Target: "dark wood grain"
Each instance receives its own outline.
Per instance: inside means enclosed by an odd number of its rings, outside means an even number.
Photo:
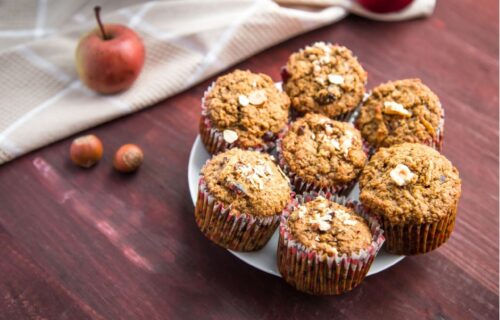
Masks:
[[[362,319],[498,319],[498,1],[463,1],[440,1],[434,16],[428,19],[397,23],[383,23],[350,17],[339,23],[289,40],[243,62],[238,67],[268,73],[278,81],[280,68],[290,53],[314,41],[323,40],[344,44],[355,52],[369,73],[369,87],[390,79],[419,77],[439,95],[446,110],[444,154],[459,168],[463,183],[463,192],[455,231],[448,243],[438,250],[426,255],[407,258],[391,269],[369,278],[353,292],[339,297],[312,297],[295,291],[280,279],[252,268],[205,239],[195,225],[187,183],[187,165],[190,148],[196,136],[200,97],[212,78],[183,93],[147,110],[91,130],[104,141],[106,156],[98,166],[89,170],[81,170],[68,163],[69,138],[0,167],[0,319],[312,319],[335,318]],[[111,169],[112,153],[119,145],[129,142],[136,143],[144,148],[146,160],[139,172],[128,176],[117,174]]]

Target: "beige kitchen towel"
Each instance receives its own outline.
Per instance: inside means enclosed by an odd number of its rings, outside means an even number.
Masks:
[[[152,105],[189,87],[264,49],[291,37],[339,20],[350,12],[381,20],[397,20],[430,15],[434,8],[435,0],[416,0],[403,11],[385,15],[371,14],[349,0],[316,0],[314,6],[307,6],[308,0],[293,0],[295,6],[284,5],[270,0],[235,0],[139,2],[135,0],[80,1],[52,0],[8,0],[0,2],[0,165],[30,151],[80,131]],[[90,91],[79,81],[75,70],[74,53],[79,37],[95,26],[92,9],[97,3],[103,7],[103,20],[107,23],[119,23],[127,25],[137,31],[143,39],[146,47],[146,61],[142,73],[132,88],[120,94],[103,96]]]

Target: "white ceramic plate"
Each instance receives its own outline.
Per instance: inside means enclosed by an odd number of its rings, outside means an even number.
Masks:
[[[237,252],[228,250],[234,255],[248,264],[263,271],[277,276],[281,276],[277,267],[277,258],[276,254],[278,242],[278,231],[276,231],[270,240],[263,249],[255,252]],[[199,175],[201,168],[210,157],[198,136],[193,144],[190,155],[188,167],[188,180],[191,197],[194,204],[196,205]],[[372,275],[382,271],[392,266],[402,260],[404,256],[389,254],[382,248],[373,263],[367,275]],[[356,185],[349,196],[354,199],[358,199],[359,191]]]

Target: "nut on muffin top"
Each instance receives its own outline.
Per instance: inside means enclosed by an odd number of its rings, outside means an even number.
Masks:
[[[365,85],[367,81],[367,74],[349,49],[342,46],[318,42],[291,55],[286,66],[287,75],[284,80],[284,89],[291,98],[292,107],[300,113],[316,112],[324,114],[330,117],[335,117],[351,111],[361,102],[365,91]]]
[[[290,100],[286,94],[278,90],[270,77],[264,74],[256,74],[249,71],[236,70],[226,75],[219,77],[204,98],[204,104],[206,108],[204,112],[212,122],[215,128],[224,133],[224,137],[229,144],[237,140],[237,145],[247,148],[263,145],[269,137],[277,134],[288,123]]]
[[[274,163],[269,155],[253,151],[247,151],[235,148],[215,156],[202,168],[201,175],[204,177],[209,193],[223,203],[231,206],[231,209],[243,213],[261,216],[267,216],[280,214],[290,199],[290,188],[288,179],[277,165]]]
[[[439,129],[443,113],[439,99],[420,79],[405,79],[382,84],[373,89],[371,94],[361,107],[360,114],[355,124],[360,130],[364,138],[373,148],[386,147],[404,142],[423,143],[438,139]]]
[[[367,156],[363,150],[361,136],[358,130],[348,123],[333,120],[323,115],[310,113],[294,122],[282,140],[281,148],[283,157],[290,170],[304,180],[324,186],[329,186],[335,184],[344,184],[350,182],[358,177],[367,160]]]
[[[360,178],[360,199],[364,206],[371,210],[375,214],[383,216],[393,224],[420,223],[433,223],[450,214],[451,210],[455,210],[461,193],[461,182],[458,171],[447,159],[432,148],[421,144],[406,143],[378,150],[365,167]]]
[[[366,249],[372,243],[372,234],[369,226],[366,220],[351,209],[329,200],[321,196],[315,199],[298,206],[293,210],[288,219],[288,224],[292,236],[307,248],[315,250],[325,254],[329,256],[347,254],[357,253],[362,249]]]

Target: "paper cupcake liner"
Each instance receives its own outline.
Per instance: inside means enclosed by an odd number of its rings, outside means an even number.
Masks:
[[[456,207],[454,210],[447,216],[434,223],[398,225],[392,225],[389,220],[381,216],[381,223],[387,240],[385,248],[388,252],[401,255],[413,255],[427,253],[434,250],[443,244],[449,239],[454,228],[456,216]]]
[[[307,192],[321,192],[340,195],[347,195],[352,189],[357,181],[357,179],[345,184],[337,184],[329,186],[323,186],[316,183],[304,180],[304,179],[291,170],[283,156],[282,149],[281,145],[284,134],[279,137],[276,143],[276,153],[278,164],[283,171],[288,177],[290,181],[293,191],[299,194]]]
[[[444,114],[444,109],[442,109],[442,116],[439,123],[437,131],[436,138],[421,142],[421,143],[430,147],[440,152],[441,153],[444,136],[444,123],[445,119]],[[365,140],[363,138],[363,148],[367,153],[370,158],[378,149],[370,144]],[[353,121],[355,120],[354,118]]]
[[[261,249],[269,240],[279,225],[280,215],[266,216],[262,217],[248,213],[242,213],[232,210],[230,204],[228,206],[217,200],[210,194],[203,178],[200,178],[198,196],[195,209],[195,219],[198,226],[204,235],[209,239],[220,246],[229,249],[237,251],[253,251]]]
[[[243,149],[263,152],[267,152],[271,150],[275,147],[275,141],[277,138],[279,133],[270,135],[264,144],[250,147],[244,147],[240,145],[238,140],[232,143],[226,142],[223,137],[223,133],[216,128],[209,117],[206,105],[205,104],[205,99],[215,83],[214,81],[206,90],[202,98],[201,104],[202,108],[199,130],[202,142],[209,153],[213,155],[237,147]]]
[[[366,96],[366,93],[364,97],[360,102],[358,105],[351,110],[347,112],[341,114],[334,117],[329,117],[333,120],[335,120],[345,122],[349,122],[361,105],[364,100]],[[284,88],[285,83],[287,82],[290,77],[290,75],[287,70],[285,66],[282,66],[280,74],[281,74],[282,82],[282,90],[285,91]],[[294,121],[298,118],[299,118],[305,115],[307,113],[301,112],[292,107],[291,108],[291,120]]]
[[[368,213],[359,203],[348,200],[344,197],[337,196],[326,193],[309,193],[297,197],[295,202],[290,209],[303,203],[314,199],[317,195],[321,195],[340,204],[353,208],[356,212],[367,220],[372,233],[372,243],[366,248],[357,253],[328,256],[303,245],[294,238],[289,228],[287,220],[288,213],[281,216],[280,233],[278,247],[278,268],[284,279],[298,290],[315,295],[337,295],[350,291],[363,281],[372,263],[384,242],[384,234],[376,217]]]

